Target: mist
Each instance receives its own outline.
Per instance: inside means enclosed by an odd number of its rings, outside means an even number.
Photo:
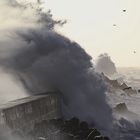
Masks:
[[[1,10],[0,17],[0,66],[0,92],[1,96],[0,97],[1,103],[26,96],[31,96],[40,93],[45,93],[48,91],[57,91],[60,97],[62,113],[62,117],[66,119],[73,117],[77,117],[82,121],[86,121],[92,127],[94,127],[110,135],[117,140],[121,137],[122,130],[125,130],[125,125],[129,132],[129,127],[139,129],[134,124],[124,119],[120,120],[116,120],[115,116],[112,116],[112,110],[107,101],[106,94],[109,96],[108,92],[108,88],[100,73],[104,73],[106,75],[111,76],[117,72],[116,66],[108,54],[101,54],[94,65],[92,62],[92,57],[76,42],[57,32],[57,27],[64,25],[66,21],[57,20],[53,18],[50,10],[44,8],[44,3],[31,2],[16,0],[11,1],[9,0],[0,0],[0,6]]]
[[[17,82],[17,79],[10,74],[6,73],[2,70],[0,70],[0,104],[6,103],[7,101],[14,100],[20,98],[22,98],[28,95],[27,93],[28,93],[27,91],[20,82]]]
[[[13,82],[22,84],[24,87],[23,91],[27,90],[29,95],[37,94],[41,92],[45,92],[50,90],[59,91],[61,99],[61,103],[63,115],[64,118],[77,117],[82,120],[86,121],[90,124],[95,125],[100,128],[108,130],[111,127],[112,117],[111,109],[107,103],[105,94],[106,90],[106,86],[101,76],[94,71],[94,67],[91,61],[92,59],[79,44],[61,35],[55,31],[55,27],[59,25],[61,26],[66,22],[59,20],[54,20],[51,15],[50,11],[44,12],[38,3],[32,4],[25,4],[14,1],[12,3],[8,0],[2,0],[0,3],[1,10],[6,14],[1,14],[0,17],[4,18],[1,23],[2,24],[0,28],[1,33],[0,46],[0,65],[6,72],[11,74],[16,80]]]
[[[99,56],[96,61],[95,68],[96,71],[100,73],[102,73],[102,71],[105,75],[110,76],[116,73],[117,71],[115,64],[112,60],[110,56],[106,53],[100,55]]]

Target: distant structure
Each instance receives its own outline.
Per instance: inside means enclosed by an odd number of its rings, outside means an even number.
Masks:
[[[111,76],[117,73],[117,70],[115,64],[112,60],[110,56],[106,53],[99,55],[96,61],[95,62],[95,70],[96,72],[101,73],[103,72],[105,75],[110,76]]]
[[[3,105],[0,106],[0,128],[4,129],[6,127],[10,128],[13,132],[12,133],[26,134],[33,129],[35,124],[40,122],[44,120],[48,120],[48,121],[52,119],[56,119],[61,117],[60,109],[60,105],[58,95],[57,93],[49,93],[47,94],[41,94],[28,97],[9,102],[7,104]]]

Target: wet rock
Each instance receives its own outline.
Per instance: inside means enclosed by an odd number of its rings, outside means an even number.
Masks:
[[[35,124],[34,129],[29,134],[33,139],[31,140],[38,140],[38,138],[54,139],[65,140],[65,139],[70,140],[109,140],[108,137],[102,137],[100,133],[97,129],[91,128],[89,127],[88,123],[83,121],[81,123],[80,120],[77,118],[74,117],[70,119],[69,120],[57,119],[50,120],[49,122],[44,120],[44,121]]]
[[[67,133],[72,134],[75,136],[76,136],[79,134],[80,124],[80,120],[78,118],[72,117],[74,118],[64,121],[64,124],[62,130]]]
[[[116,111],[120,112],[124,112],[128,111],[127,107],[125,103],[119,103],[119,105],[118,103],[114,109]]]
[[[93,137],[95,138],[91,140],[104,140],[104,137],[100,136],[95,136],[97,137]]]
[[[109,137],[105,136],[104,139],[105,140],[110,140]]]
[[[88,123],[83,121],[83,122],[80,123],[80,129],[79,134],[81,139],[83,139],[87,138],[88,134],[89,136],[90,130],[88,126]]]
[[[42,137],[38,137],[38,140],[48,140],[46,138]]]
[[[80,123],[80,130],[84,131],[88,129],[88,123],[83,121],[83,122]]]
[[[119,87],[124,90],[124,89],[128,88],[128,85],[125,83],[124,83]]]
[[[97,137],[100,137],[101,134],[100,133],[97,129],[92,129],[88,136],[87,135],[87,140],[94,140],[96,136]]]
[[[98,136],[97,136],[92,140],[110,140],[108,137]]]

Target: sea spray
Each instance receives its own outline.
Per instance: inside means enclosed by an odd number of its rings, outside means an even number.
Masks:
[[[14,2],[15,7],[10,1],[6,0],[7,4],[4,0],[3,4],[3,9],[7,11],[6,18],[3,22],[4,30],[1,29],[1,35],[3,39],[0,39],[0,49],[3,54],[0,58],[0,65],[8,72],[17,77],[17,82],[22,82],[28,91],[32,94],[40,92],[46,92],[50,86],[53,90],[57,90],[61,92],[61,96],[63,116],[67,118],[74,116],[86,121],[90,124],[96,125],[96,127],[107,130],[110,129],[112,120],[112,113],[110,108],[106,101],[105,93],[106,91],[106,86],[101,76],[94,71],[94,67],[91,62],[91,58],[80,45],[57,33],[54,28],[57,24],[61,25],[65,22],[57,21],[53,20],[50,12],[45,13],[40,9],[36,6],[32,5],[23,5],[19,3]],[[9,21],[14,22],[14,24],[9,24]],[[17,15],[21,15],[21,16],[17,18]],[[10,11],[7,9],[10,8]]]

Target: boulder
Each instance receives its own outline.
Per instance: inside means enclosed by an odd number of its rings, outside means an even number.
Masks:
[[[116,111],[120,112],[124,112],[128,111],[127,107],[125,103],[119,103],[119,105],[118,103],[114,109]]]
[[[93,129],[89,134],[87,137],[87,140],[94,140],[96,136],[97,137],[100,137],[101,134],[100,133],[97,129]],[[99,138],[99,140],[100,140],[100,139]]]

